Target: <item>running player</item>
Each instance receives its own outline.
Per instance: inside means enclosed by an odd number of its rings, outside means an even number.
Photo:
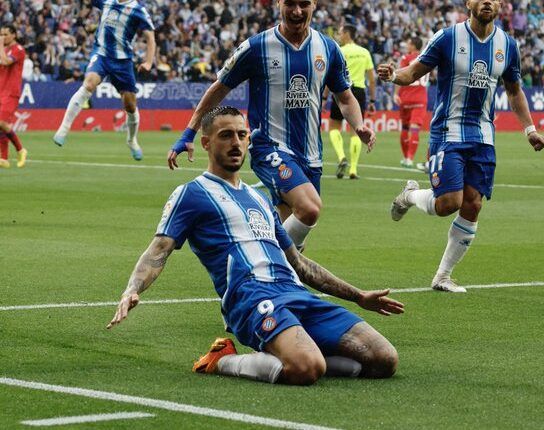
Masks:
[[[430,215],[447,216],[459,211],[449,230],[447,247],[432,282],[432,288],[443,291],[466,292],[465,288],[457,285],[451,278],[452,270],[466,253],[475,236],[483,197],[491,198],[495,166],[494,129],[494,99],[498,82],[502,78],[510,105],[522,126],[529,143],[538,152],[544,147],[544,137],[537,133],[532,120],[525,95],[521,88],[520,63],[520,54],[515,40],[493,24],[500,10],[501,0],[467,0],[471,19],[437,32],[417,60],[406,67],[396,70],[392,64],[378,66],[378,74],[381,79],[400,85],[409,85],[431,71],[434,67],[438,67],[438,92],[431,126],[430,149],[430,178],[432,189],[420,190],[417,181],[410,181],[392,204],[391,213],[393,220],[399,221],[413,204]]]
[[[413,161],[419,144],[419,132],[425,118],[427,106],[427,91],[428,75],[425,75],[408,86],[395,86],[394,99],[395,103],[399,106],[402,129],[400,137],[400,143],[403,156],[401,163],[402,167],[411,168],[415,165]],[[422,45],[422,40],[418,37],[411,37],[407,43],[407,53],[401,58],[400,65],[401,68],[409,66],[412,62],[417,61]]]
[[[266,185],[279,212],[285,228],[297,247],[302,250],[306,237],[317,222],[322,204],[320,196],[320,180],[322,172],[322,143],[320,135],[321,113],[321,101],[325,85],[333,92],[344,117],[363,142],[371,149],[375,142],[374,132],[364,126],[359,105],[352,93],[344,58],[338,46],[333,40],[310,28],[310,24],[317,0],[279,0],[280,24],[245,41],[239,46],[218,75],[218,80],[209,87],[195,110],[187,128],[168,154],[168,164],[171,169],[177,167],[176,156],[183,151],[188,151],[189,161],[193,156],[193,142],[203,114],[219,104],[230,91],[245,81],[249,79],[249,124],[252,131],[251,166],[261,181]]]
[[[155,237],[136,265],[116,312],[108,328],[120,323],[139,300],[139,296],[159,275],[173,250],[181,248],[186,240],[207,270],[221,299],[222,314],[229,330],[245,345],[262,352],[237,355],[231,339],[217,339],[211,351],[195,363],[193,371],[244,377],[273,383],[277,381],[288,384],[305,385],[313,383],[326,372],[331,376],[386,378],[394,374],[398,360],[397,352],[389,341],[358,316],[335,304],[318,298],[303,287],[301,281],[325,293],[357,303],[361,307],[384,315],[403,313],[403,304],[387,297],[389,290],[362,291],[336,277],[298,252],[283,228],[271,203],[265,195],[241,182],[239,175],[249,144],[249,135],[244,118],[238,110],[230,107],[217,107],[202,117],[202,146],[208,153],[208,170],[202,175],[176,189],[166,204]]]
[[[155,52],[154,26],[146,9],[135,0],[92,0],[92,5],[98,8],[102,11],[99,25],[95,35],[95,42],[83,84],[70,100],[62,122],[52,140],[61,147],[65,144],[67,135],[75,119],[104,78],[109,77],[113,85],[121,96],[126,114],[127,136],[127,144],[134,159],[139,161],[143,158],[142,151],[137,140],[137,133],[140,119],[136,101],[136,83],[132,59],[133,53],[132,42],[138,30],[142,31],[147,43],[145,61],[138,66],[138,71],[150,71],[152,66]]]
[[[352,91],[359,104],[364,118],[366,107],[366,80],[368,83],[370,102],[368,106],[368,111],[371,116],[375,111],[375,84],[374,65],[371,54],[368,50],[354,42],[357,30],[353,25],[345,24],[339,30],[339,41],[341,45],[341,50],[345,58],[352,83]],[[338,158],[337,178],[342,179],[346,172],[348,164],[344,149],[344,144],[341,132],[343,116],[333,96],[330,114],[329,129],[329,138]],[[349,173],[349,179],[358,179],[357,166],[361,151],[362,143],[357,134],[351,133],[349,150],[350,154]],[[326,103],[329,91],[325,90],[322,102]]]
[[[0,29],[0,168],[9,168],[10,164],[8,160],[9,148],[9,140],[15,146],[17,153],[17,167],[24,167],[27,155],[27,151],[22,145],[11,124],[15,121],[15,112],[18,106],[21,92],[23,63],[25,58],[25,50],[16,40],[16,28],[12,25],[3,25]]]

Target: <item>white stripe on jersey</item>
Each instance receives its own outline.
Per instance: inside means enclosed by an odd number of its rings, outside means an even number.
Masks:
[[[106,17],[109,15],[111,7],[111,2],[105,1],[102,8],[99,26],[96,37],[100,47],[97,52],[97,53],[101,55],[106,56],[105,45],[105,29]]]
[[[316,30],[311,29],[312,35],[310,50],[310,66],[313,71],[313,82],[309,89],[310,95],[310,107],[308,112],[307,135],[307,156],[311,166],[315,164],[318,168],[322,163],[316,165],[314,161],[321,160],[320,148],[319,144],[320,122],[319,114],[321,107],[321,89],[324,84],[325,73],[318,73],[314,64],[313,64],[318,56],[325,58],[327,62],[330,61],[327,57],[324,42]]]
[[[127,22],[131,16],[134,11],[132,8],[131,13],[127,14],[125,13],[121,13],[118,24],[115,28],[116,50],[116,54],[117,58],[121,59],[123,58],[127,58],[127,54],[125,53],[124,46],[124,35],[126,28]],[[130,45],[132,42],[132,40],[127,41]],[[130,0],[126,5],[132,3]]]
[[[252,266],[252,272],[257,280],[265,282],[274,282],[275,280],[269,270],[269,260],[258,240],[255,239],[254,234],[246,220],[246,214],[233,200],[222,201],[219,196],[224,195],[225,191],[222,185],[204,176],[200,176],[195,179],[208,193],[208,197],[214,200],[216,206],[221,208],[224,221],[228,227],[232,242],[236,243],[247,261]]]
[[[282,67],[275,69],[270,68],[270,62],[264,66],[268,69],[264,72],[269,75],[268,104],[265,111],[266,119],[268,123],[270,139],[278,145],[279,149],[288,153],[294,154],[288,147],[287,142],[286,117],[286,110],[284,106],[284,98],[288,88],[288,79],[286,79],[286,72],[288,59],[286,53],[286,49],[282,43],[278,40],[272,28],[263,35],[266,52],[266,60],[271,59],[270,61],[279,60]],[[270,90],[278,88],[277,92]]]
[[[466,74],[469,73],[471,65],[470,62],[471,53],[470,46],[470,36],[466,30],[464,25],[456,25],[454,29],[454,44],[453,48],[455,51],[453,55],[454,61],[454,69],[452,72],[452,82],[449,105],[445,125],[447,129],[446,138],[446,142],[459,142],[463,141],[461,122],[463,118],[463,110],[468,92],[468,87],[466,81]],[[465,54],[460,53],[464,47]]]

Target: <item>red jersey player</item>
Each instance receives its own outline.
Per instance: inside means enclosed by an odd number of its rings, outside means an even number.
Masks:
[[[410,168],[413,167],[413,160],[419,144],[419,131],[425,118],[427,102],[427,92],[426,87],[428,80],[428,74],[408,86],[395,86],[394,101],[400,108],[400,115],[402,126],[400,140],[402,152],[404,157],[401,161],[401,166]],[[422,40],[418,37],[413,37],[408,40],[407,47],[407,53],[401,58],[400,67],[405,67],[417,59],[420,50],[422,46]]]
[[[25,50],[16,40],[16,28],[12,25],[3,25],[0,30],[0,168],[5,168],[10,167],[8,156],[8,140],[12,142],[17,151],[17,167],[23,167],[25,164],[27,153],[11,126],[15,117],[15,112],[18,106],[21,92],[23,63],[25,58]]]

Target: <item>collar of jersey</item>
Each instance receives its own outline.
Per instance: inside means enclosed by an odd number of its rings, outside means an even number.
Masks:
[[[233,189],[237,190],[241,190],[243,187],[243,183],[241,179],[239,179],[239,183],[238,187],[236,187],[229,182],[218,176],[211,173],[212,172],[205,171],[203,174],[206,178],[219,183],[224,186],[227,186]]]
[[[308,35],[300,46],[301,47],[297,48],[282,35],[279,31],[279,25],[277,25],[274,29],[274,33],[280,42],[281,42],[289,48],[295,51],[300,51],[304,49],[311,39],[312,35],[312,30],[309,26],[309,33]]]
[[[478,42],[484,44],[488,42],[495,35],[497,28],[494,24],[494,28],[491,34],[483,40],[480,39],[473,31],[470,27],[469,22],[471,20],[467,19],[464,23],[467,30]]]

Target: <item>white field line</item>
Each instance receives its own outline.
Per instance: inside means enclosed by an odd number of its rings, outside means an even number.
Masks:
[[[72,166],[91,167],[120,168],[137,169],[151,169],[168,170],[166,164],[162,165],[123,164],[107,163],[83,162],[30,159],[28,163],[59,164]],[[366,168],[386,170],[402,171],[408,173],[415,173],[420,174],[424,173],[415,169],[409,170],[397,167],[376,165],[361,165],[361,168]],[[494,184],[494,187],[529,189],[544,189],[544,185],[507,184]],[[361,179],[374,181],[395,182],[405,182],[406,178],[391,178],[369,177],[365,176]],[[180,171],[196,172],[200,173],[204,172],[202,168],[186,167],[184,164]],[[322,178],[327,179],[333,179],[338,180],[335,175],[323,175]],[[239,172],[246,174],[254,173],[250,170],[242,170]]]
[[[253,424],[263,425],[272,427],[299,430],[335,430],[327,427],[281,420],[223,410],[215,409],[156,399],[126,395],[110,392],[48,384],[37,382],[0,377],[0,384],[59,393],[69,394],[91,398],[133,404],[177,412],[187,413]]]
[[[25,305],[1,306],[0,311],[32,310],[37,309],[66,308],[97,307],[102,307],[117,306],[118,302],[82,302],[60,303]],[[533,282],[513,283],[503,283],[476,285],[465,285],[465,289],[489,289],[519,287],[539,287],[544,286],[544,282],[538,281]],[[198,303],[219,302],[220,298],[189,298],[185,299],[141,300],[139,305],[146,304],[173,304]],[[424,287],[418,288],[391,289],[391,294],[427,292],[433,291],[432,288]],[[330,297],[330,295],[324,294],[317,294],[317,296],[324,297]]]
[[[156,416],[153,414],[138,412],[119,412],[121,413],[100,414],[64,417],[36,420],[29,420],[21,421],[21,424],[32,426],[52,426],[83,423],[104,421],[132,419],[141,418],[152,417]]]

